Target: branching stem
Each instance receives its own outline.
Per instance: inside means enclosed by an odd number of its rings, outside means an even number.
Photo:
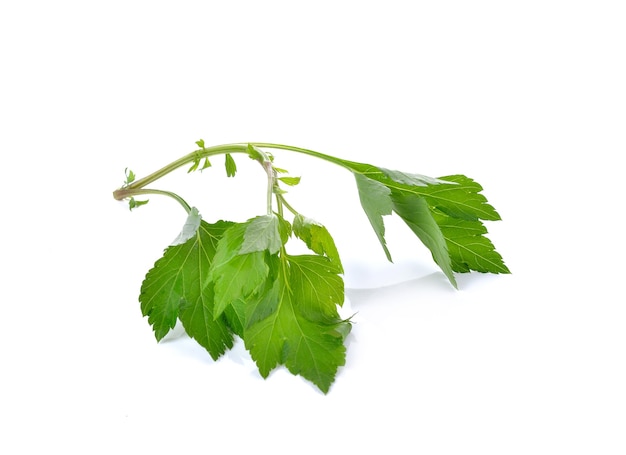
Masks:
[[[273,168],[270,176],[271,161],[267,155],[257,148],[272,148],[300,153],[315,157],[338,165],[354,172],[348,161],[307,149],[287,145],[270,143],[232,143],[204,148],[197,150],[182,157],[145,177],[135,181],[128,185],[115,191],[113,195],[116,200],[123,200],[131,195],[128,191],[141,189],[177,169],[195,161],[212,156],[229,153],[242,153],[249,154],[248,144],[257,147],[256,151],[264,158],[261,164],[270,178],[274,181]]]
[[[268,215],[272,214],[272,206],[276,181],[276,172],[269,156],[261,148],[268,148],[289,151],[309,155],[338,165],[353,172],[359,171],[352,167],[351,162],[311,150],[282,144],[264,143],[235,143],[201,148],[178,159],[147,176],[126,185],[114,191],[112,196],[117,200],[123,200],[137,195],[154,194],[166,195],[178,201],[189,214],[191,208],[184,200],[174,193],[160,190],[146,189],[145,187],[177,169],[191,163],[197,162],[202,159],[221,154],[245,153],[260,163],[267,175],[267,197],[266,206]],[[283,204],[292,214],[298,214],[285,200],[280,193],[276,193],[278,209],[282,215]],[[251,154],[251,147],[255,149]]]
[[[228,144],[200,149],[186,155],[145,177],[135,181],[124,187],[114,191],[113,195],[116,200],[122,200],[130,196],[125,190],[135,190],[143,188],[164,176],[181,167],[200,159],[221,154],[232,153],[247,153],[247,144]]]

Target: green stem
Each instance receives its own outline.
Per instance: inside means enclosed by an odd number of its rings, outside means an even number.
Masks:
[[[291,151],[311,156],[322,159],[340,166],[345,168],[353,172],[356,171],[350,165],[349,161],[338,158],[308,149],[292,146],[282,144],[266,143],[255,143],[250,144],[256,147],[269,148]]]
[[[250,155],[250,144],[243,144],[246,150],[250,156],[255,158],[260,163],[267,175],[267,198],[266,207],[267,215],[272,215],[273,213],[272,207],[274,188],[276,181],[276,173],[273,167],[273,164],[269,156],[264,151],[257,149],[253,149],[256,155]]]
[[[122,188],[116,191],[120,197],[119,201],[120,200],[139,195],[145,195],[154,194],[167,196],[172,198],[181,204],[188,214],[191,212],[191,206],[182,198],[176,194],[172,192],[162,190],[152,189],[143,189],[139,188],[137,189],[126,187],[127,188]]]
[[[227,144],[200,149],[188,154],[169,164],[147,176],[132,183],[127,186],[114,191],[113,195],[116,200],[122,200],[127,197],[124,192],[124,190],[132,189],[130,190],[140,189],[179,168],[196,160],[220,154],[231,153],[247,153],[247,144]]]
[[[282,199],[277,195],[276,200],[276,202],[278,214],[282,219],[284,217],[283,208],[283,199]]]
[[[286,200],[281,194],[277,195],[277,200],[281,206],[283,205],[294,215],[299,215],[299,211],[298,213]]]
[[[266,172],[268,180],[267,187],[267,215],[272,215],[273,211],[272,210],[273,192],[274,186],[274,172],[273,167],[271,161],[267,160],[262,163],[263,168]]]

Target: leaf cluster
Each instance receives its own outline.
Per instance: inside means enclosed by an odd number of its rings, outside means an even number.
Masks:
[[[385,169],[367,164],[345,161],[346,167],[352,171],[355,177],[361,204],[388,259],[392,260],[385,238],[384,216],[396,213],[430,251],[433,259],[453,285],[458,286],[453,272],[467,272],[472,271],[495,273],[510,273],[502,258],[486,235],[487,230],[483,222],[501,220],[500,216],[481,193],[483,189],[477,182],[463,175],[451,175],[435,179],[426,176]]]
[[[168,248],[147,274],[141,287],[140,298],[142,312],[152,326],[157,340],[162,339],[180,320],[186,332],[208,351],[215,360],[233,346],[235,334],[242,338],[262,376],[267,377],[278,365],[284,365],[292,372],[309,380],[326,393],[334,380],[338,367],[344,364],[346,351],[343,342],[351,327],[350,321],[340,317],[338,310],[344,300],[342,273],[343,269],[332,238],[324,226],[300,215],[294,226],[277,214],[259,216],[242,223],[223,221],[208,223],[202,219],[196,209],[192,209],[184,229],[176,243]],[[285,246],[289,238],[295,235],[308,244],[313,254],[289,255]]]

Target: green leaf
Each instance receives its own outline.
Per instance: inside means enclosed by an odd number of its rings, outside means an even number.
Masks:
[[[257,161],[262,162],[264,161],[263,153],[260,152],[257,148],[250,144],[248,144],[247,147],[247,152],[250,158]]]
[[[343,273],[343,269],[341,263],[338,251],[332,237],[326,228],[321,224],[312,219],[303,216],[299,214],[294,217],[293,229],[294,235],[304,241],[308,248],[319,255],[324,255],[339,266],[338,273]]]
[[[482,226],[481,220],[499,220],[500,216],[481,193],[482,188],[477,182],[463,175],[452,175],[435,179],[426,176],[385,169],[367,164],[341,160],[337,160],[355,173],[361,203],[376,234],[390,261],[391,257],[386,245],[383,217],[395,211],[430,250],[435,261],[456,288],[456,283],[453,272],[467,272],[471,270],[506,273],[507,268],[491,243],[486,237],[473,235],[472,230]],[[442,227],[438,223],[445,218],[436,214],[448,216],[448,222]],[[450,229],[451,225],[455,225],[457,229],[448,231],[444,227]],[[468,221],[466,223],[455,222],[456,220]],[[458,233],[467,230],[462,234]]]
[[[244,223],[237,223],[227,230],[218,243],[212,267],[208,276],[208,280],[214,283],[215,298],[214,317],[218,318],[229,305],[240,299],[245,300],[261,289],[270,271],[265,259],[266,252],[262,250],[241,253],[241,249],[247,229],[252,221]]]
[[[449,254],[445,238],[430,209],[424,198],[416,196],[412,193],[394,192],[392,193],[393,209],[403,220],[422,242],[431,252],[434,260],[439,266],[452,284],[457,287]]]
[[[195,236],[197,231],[201,224],[202,220],[201,216],[197,208],[193,207],[192,208],[180,233],[171,244],[171,246],[179,245],[184,243]]]
[[[208,157],[205,157],[203,165],[200,169],[201,171],[212,166]]]
[[[193,163],[191,167],[188,169],[187,173],[189,173],[193,172],[198,169],[200,162],[200,158],[196,158]]]
[[[244,335],[244,327],[246,323],[246,314],[247,302],[242,299],[234,300],[230,305],[225,308],[223,315],[225,316],[229,326],[232,331],[241,338],[243,339]]]
[[[339,317],[336,306],[342,306],[344,299],[344,281],[339,275],[342,271],[341,266],[324,256],[310,255],[299,255],[297,256],[289,256],[291,287],[294,299],[298,304],[299,308],[306,317],[313,321],[324,321],[329,322],[336,321]]]
[[[485,273],[508,274],[510,271],[490,240],[486,237],[487,231],[482,222],[478,220],[472,220],[456,219],[441,213],[435,213],[435,218],[446,241],[451,260],[451,266],[455,272],[468,272],[472,270]]]
[[[195,142],[198,146],[199,147],[203,149],[205,148],[205,141],[204,143],[203,139],[201,139]]]
[[[237,224],[227,231],[219,243],[214,262],[209,279],[215,283],[215,317],[219,316],[231,305],[239,300],[250,301],[265,287],[275,255],[287,240],[288,233],[292,232],[289,223],[275,215],[268,215],[253,218],[244,223]],[[249,312],[247,308],[245,311],[238,311],[236,315],[241,319],[243,314]]]
[[[276,215],[267,215],[254,218],[248,221],[246,225],[243,242],[239,250],[239,254],[251,253],[252,252],[268,250],[272,254],[278,252],[284,242],[281,237],[281,227],[279,219]]]
[[[226,155],[225,153],[225,162],[226,172],[228,177],[234,177],[237,171],[237,167],[235,162],[231,154],[227,153]]]
[[[483,235],[486,231],[480,220],[499,220],[499,215],[480,192],[483,188],[477,183],[461,174],[434,179],[423,176],[378,168],[368,165],[358,167],[367,174],[355,174],[361,203],[380,242],[390,260],[390,254],[386,246],[383,216],[395,211],[430,251],[434,260],[442,270],[453,286],[457,287],[454,272],[468,272],[472,270],[496,273],[508,273],[508,269],[490,241]],[[298,236],[299,225],[294,224],[294,230]]]
[[[391,191],[388,187],[381,183],[359,174],[355,174],[360,200],[362,206],[370,222],[389,261],[392,261],[391,256],[386,244],[384,223],[382,217],[391,214],[393,205],[390,195]]]
[[[266,378],[272,370],[283,363],[292,374],[300,375],[314,383],[322,392],[327,393],[336,375],[338,367],[345,364],[345,347],[342,342],[349,331],[350,322],[327,316],[328,309],[322,302],[318,305],[312,296],[309,287],[315,284],[302,282],[300,266],[307,261],[292,258],[280,261],[280,267],[270,291],[271,296],[266,303],[271,306],[266,312],[268,316],[249,326],[244,332],[244,341],[262,376]],[[314,266],[317,273],[325,277],[334,274],[329,270]],[[306,286],[309,291],[292,291],[302,285]],[[322,258],[328,264],[332,264],[328,259]],[[293,265],[299,271],[294,272]]]
[[[143,200],[139,201],[134,199],[136,198],[132,197],[129,200],[129,210],[133,211],[132,210],[137,208],[148,203],[150,201],[148,200]]]
[[[350,323],[346,321],[340,321],[332,324],[313,322],[294,311],[293,307],[289,308],[289,302],[285,302],[285,305],[277,315],[277,319],[281,319],[285,322],[281,328],[286,336],[284,347],[284,364],[292,374],[302,376],[315,384],[322,392],[327,393],[335,379],[338,367],[345,365],[346,348],[343,343],[345,336],[350,330]]]
[[[206,349],[213,358],[217,358],[233,345],[233,336],[224,318],[213,319],[213,294],[211,286],[207,285],[207,279],[219,239],[233,223],[221,221],[211,225],[202,220],[193,235],[184,242],[167,248],[162,258],[158,260],[143,281],[139,298],[143,315],[148,317],[148,321],[152,326],[157,340],[161,340],[175,324],[179,317],[188,334]],[[185,238],[190,229],[186,227],[194,224],[198,214],[194,208],[179,238]]]
[[[495,221],[500,220],[500,216],[492,206],[488,204],[487,200],[484,195],[480,194],[483,188],[475,181],[463,175],[450,175],[440,179],[454,183],[450,185],[434,185],[426,187],[414,192],[425,197],[431,207],[447,214],[452,217],[469,220],[475,220],[479,219]]]
[[[423,187],[441,184],[450,184],[451,182],[442,179],[434,178],[418,174],[392,170],[376,166],[369,164],[340,159],[333,157],[332,161],[345,167],[354,173],[379,182],[390,188],[397,189],[403,188],[408,189],[415,187]]]
[[[124,185],[128,185],[134,181],[135,181],[136,177],[135,173],[131,170],[127,168],[125,170],[125,174],[126,178],[124,184]]]
[[[278,181],[279,180],[286,184],[290,186],[294,186],[300,183],[301,178],[299,177],[278,177]]]
[[[368,164],[334,158],[334,161],[349,169],[356,174],[378,182],[390,189],[413,193],[418,196],[422,196],[426,198],[429,205],[453,217],[471,220],[479,219],[496,221],[501,218],[492,206],[488,204],[486,198],[481,194],[482,188],[477,182],[463,175],[453,175],[437,178],[433,178],[421,175],[386,169]]]
[[[268,273],[268,269],[263,252],[255,252],[236,256],[224,263],[218,263],[212,271],[211,277],[215,284],[215,306],[214,315],[216,318],[230,305],[235,301],[239,299],[246,299],[250,297],[262,287],[265,282]]]
[[[419,174],[409,173],[387,169],[380,167],[378,168],[383,175],[387,177],[396,183],[412,187],[416,186],[419,187],[423,187],[442,184],[449,184],[450,182],[440,179],[430,177]],[[369,178],[373,178],[371,174]],[[380,180],[385,180],[381,178]]]
[[[291,224],[281,216],[275,215],[278,219],[278,228],[280,239],[283,245],[286,243],[291,236],[293,229]],[[272,249],[268,248],[268,250],[269,251]]]
[[[270,270],[268,278],[261,289],[255,294],[247,298],[245,303],[244,320],[244,329],[249,327],[253,324],[267,317],[275,311],[280,299],[280,286],[277,280],[277,274],[280,267],[280,258],[276,255],[265,256]],[[242,337],[245,337],[245,333]]]
[[[185,263],[188,274],[184,285],[187,290],[179,312],[179,318],[188,335],[193,338],[208,351],[211,357],[215,360],[233,346],[233,334],[225,317],[215,319],[213,315],[214,311],[214,303],[213,286],[205,284],[219,240],[223,234],[233,223],[220,221],[214,224],[202,222],[194,237],[187,242],[189,254]]]
[[[213,316],[214,312],[213,299],[213,287],[210,285],[200,290],[199,286],[194,285],[195,292],[190,291],[187,298],[182,301],[179,316],[187,334],[193,338],[208,351],[212,358],[216,360],[228,349],[232,348],[233,344],[233,334],[226,318],[222,317],[215,319]]]

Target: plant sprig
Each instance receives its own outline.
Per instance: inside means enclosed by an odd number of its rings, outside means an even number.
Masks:
[[[453,286],[457,287],[455,274],[473,271],[489,273],[511,273],[488,237],[483,221],[496,221],[501,217],[481,193],[483,187],[465,175],[451,175],[439,178],[391,170],[369,164],[345,160],[304,148],[272,143],[237,143],[206,147],[203,140],[199,140],[197,149],[147,176],[137,180],[135,174],[127,169],[125,183],[112,194],[116,200],[128,200],[131,210],[149,202],[135,200],[135,196],[155,194],[172,197],[187,211],[187,219],[179,236],[147,274],[142,284],[139,298],[142,311],[159,341],[180,321],[188,335],[205,348],[214,360],[233,346],[235,336],[240,336],[264,379],[280,365],[314,383],[322,392],[327,393],[345,359],[346,353],[344,342],[351,328],[351,319],[340,317],[338,309],[344,301],[343,267],[334,240],[324,225],[299,213],[287,200],[281,184],[292,186],[300,184],[300,177],[289,176],[287,171],[275,166],[271,149],[305,154],[342,167],[354,175],[361,205],[388,259],[392,259],[386,243],[384,217],[395,212],[431,252],[432,257]],[[180,167],[191,165],[187,172],[208,169],[215,155],[224,155],[226,175],[234,178],[238,169],[233,155],[244,154],[260,164],[267,177],[266,213],[241,222],[222,221],[207,223],[196,209],[172,191],[145,188]],[[310,254],[293,255],[287,251],[287,241],[294,236],[308,247]]]

